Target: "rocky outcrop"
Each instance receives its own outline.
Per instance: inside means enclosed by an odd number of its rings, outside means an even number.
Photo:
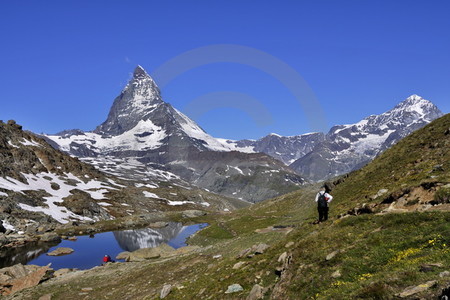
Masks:
[[[51,252],[47,253],[48,256],[58,256],[67,255],[73,253],[74,251],[73,249],[66,247],[60,247]]]
[[[51,277],[53,272],[53,271],[49,266],[41,267],[33,265],[25,265],[20,264],[10,267],[0,269],[0,295],[8,295],[24,289],[38,285],[41,282]]]
[[[150,259],[154,259],[170,255],[171,254],[175,251],[175,249],[166,244],[162,244],[157,247],[151,248],[144,248],[131,252],[127,260],[128,261],[133,262],[140,261],[144,261]]]

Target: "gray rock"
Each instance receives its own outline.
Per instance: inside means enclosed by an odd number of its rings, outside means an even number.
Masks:
[[[332,273],[331,277],[335,279],[338,278],[342,277],[341,276],[341,274],[340,270],[336,270],[336,271]]]
[[[233,269],[240,269],[244,264],[245,266],[245,262],[239,262],[235,264],[234,264],[232,268]]]
[[[257,284],[255,284],[249,294],[246,300],[255,300],[262,299],[264,296],[264,291],[263,287]]]
[[[440,273],[439,276],[439,277],[444,278],[445,277],[449,277],[450,275],[450,271],[444,271]]]
[[[257,254],[263,254],[265,250],[266,250],[270,247],[266,244],[262,243],[260,244],[259,244],[255,246],[253,246],[254,253]]]
[[[57,234],[52,232],[50,232],[42,235],[40,239],[43,242],[59,242],[61,241],[61,237]]]
[[[233,284],[233,285],[228,286],[228,288],[226,292],[225,293],[227,294],[239,292],[243,291],[243,287],[241,285],[237,284]]]
[[[413,295],[427,290],[437,284],[437,282],[436,280],[432,280],[420,285],[416,286],[407,287],[404,291],[398,294],[399,297],[402,298],[408,298]]]
[[[157,247],[153,248],[145,248],[139,249],[130,253],[128,260],[129,261],[133,262],[134,261],[143,261],[149,259],[154,259],[162,257],[167,256],[175,251],[175,249],[170,246],[166,244],[162,244]]]
[[[67,268],[64,268],[57,270],[54,272],[54,276],[57,277],[59,277],[67,274],[78,270],[79,269]]]
[[[185,218],[193,218],[203,216],[207,214],[206,212],[197,210],[187,210],[182,212],[182,217]]]
[[[128,260],[129,258],[131,253],[127,251],[126,251],[119,253],[116,257],[117,260]]]
[[[173,286],[169,284],[165,284],[162,289],[160,293],[160,299],[163,299],[168,296],[171,291],[172,287]]]
[[[287,252],[283,252],[279,257],[277,261],[282,263],[286,260],[288,255],[287,256]]]
[[[51,300],[52,298],[52,294],[46,294],[42,296],[37,300]]]
[[[0,270],[0,295],[7,295],[31,287],[35,286],[43,280],[50,278],[53,270],[48,266],[42,267],[34,265],[24,265],[18,264],[13,266],[1,269]]]
[[[71,248],[65,247],[60,247],[49,253],[46,254],[49,256],[58,256],[67,255],[72,253],[75,251]]]
[[[288,242],[285,246],[285,248],[289,248],[293,246],[294,246],[295,243],[292,241]]]
[[[168,226],[170,224],[167,222],[163,222],[162,221],[158,222],[150,223],[149,226],[151,228],[163,228]]]
[[[328,261],[334,258],[340,251],[341,250],[338,250],[334,251],[326,256],[326,260]]]

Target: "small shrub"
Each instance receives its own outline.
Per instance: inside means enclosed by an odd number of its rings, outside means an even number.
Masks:
[[[435,194],[434,198],[435,202],[440,203],[450,203],[450,188],[440,188]]]
[[[363,288],[361,292],[359,293],[358,298],[367,299],[390,299],[392,298],[390,288],[385,284],[381,282],[374,282]]]

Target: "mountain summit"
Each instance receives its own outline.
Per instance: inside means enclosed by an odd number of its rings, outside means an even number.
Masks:
[[[159,89],[154,81],[146,71],[139,65],[135,69],[132,78],[114,101],[108,116],[107,120],[95,129],[94,132],[101,134],[114,135],[118,135],[130,130],[136,126],[140,120],[146,120],[147,115],[153,111],[158,105],[163,104]]]

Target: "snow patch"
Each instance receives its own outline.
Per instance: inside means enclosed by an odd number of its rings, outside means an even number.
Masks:
[[[144,196],[150,198],[162,199],[157,195],[155,194],[147,191],[143,191]]]
[[[7,220],[2,220],[3,227],[7,230],[15,231],[15,227],[6,221]]]
[[[93,219],[74,214],[64,207],[56,204],[63,202],[63,198],[67,197],[71,195],[70,191],[74,189],[79,189],[90,194],[93,199],[101,200],[105,198],[103,194],[107,192],[111,187],[108,186],[103,182],[92,180],[85,183],[71,173],[64,173],[65,177],[62,177],[56,174],[50,173],[40,173],[35,175],[31,174],[22,174],[26,180],[27,184],[10,177],[4,178],[0,178],[0,188],[1,188],[21,193],[28,190],[43,190],[51,196],[44,197],[47,207],[36,206],[36,207],[21,203],[18,204],[22,209],[30,211],[39,212],[49,215],[59,222],[62,223],[66,223],[71,219],[87,220],[91,221]],[[71,179],[77,182],[75,186],[67,184],[66,179]],[[59,185],[61,189],[54,190],[51,186],[52,182]],[[51,180],[46,179],[43,177],[50,177]]]

